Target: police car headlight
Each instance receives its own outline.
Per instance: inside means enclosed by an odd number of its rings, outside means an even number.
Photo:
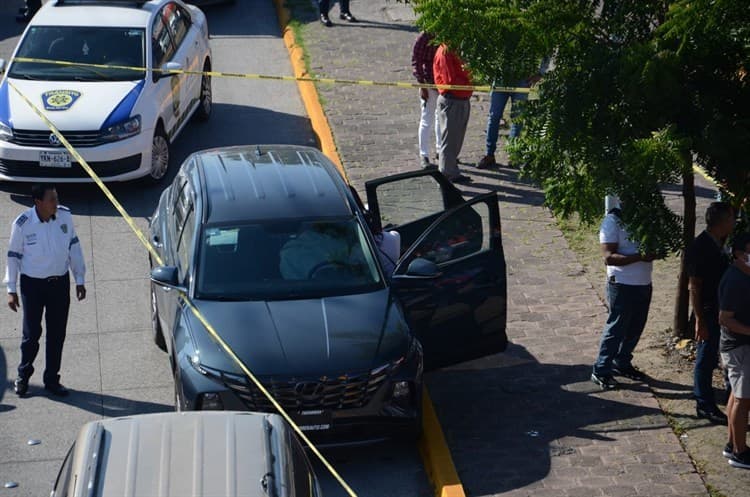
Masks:
[[[137,135],[141,130],[141,119],[140,115],[136,115],[128,120],[109,127],[104,130],[102,134],[102,140],[115,141],[122,140]]]
[[[7,141],[11,141],[13,138],[13,131],[11,127],[6,124],[2,122],[0,122],[0,140]]]

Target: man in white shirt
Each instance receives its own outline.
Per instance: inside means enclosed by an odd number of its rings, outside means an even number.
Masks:
[[[646,323],[652,294],[652,262],[657,256],[641,254],[639,245],[631,240],[621,221],[619,200],[612,198],[608,200],[608,212],[601,225],[599,236],[603,255],[607,268],[607,292],[609,307],[609,315],[602,336],[598,358],[594,365],[591,380],[605,390],[614,389],[619,385],[612,375],[614,374],[641,381],[646,380],[646,375],[632,365],[633,352],[639,340]]]
[[[44,313],[47,331],[46,340],[46,366],[43,378],[45,389],[54,395],[65,396],[69,391],[58,381],[63,345],[65,339],[70,299],[69,269],[72,269],[76,285],[76,294],[79,301],[85,298],[85,266],[80,243],[74,228],[72,215],[66,207],[58,205],[58,197],[55,187],[50,184],[34,184],[32,188],[32,195],[35,205],[18,216],[12,224],[4,283],[8,291],[8,305],[15,313],[20,305],[17,284],[20,273],[20,291],[23,310],[23,337],[21,345],[21,359],[15,384],[16,395],[24,396],[28,389],[28,381],[34,370],[33,363],[38,352],[42,329],[41,320]]]

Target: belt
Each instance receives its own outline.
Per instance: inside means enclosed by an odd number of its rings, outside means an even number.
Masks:
[[[20,275],[26,278],[28,278],[32,280],[43,282],[55,282],[63,279],[68,277],[68,273],[64,273],[66,274],[39,278],[32,277],[24,274]]]
[[[459,100],[463,101],[468,100],[470,99],[470,95],[469,97],[459,97],[452,94],[448,92],[442,94],[443,97],[448,99],[455,100]]]

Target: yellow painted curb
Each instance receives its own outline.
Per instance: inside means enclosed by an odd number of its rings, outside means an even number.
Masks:
[[[419,442],[419,449],[428,476],[432,482],[436,497],[465,497],[465,493],[456,470],[434,407],[425,386],[423,393],[423,435]],[[312,82],[298,81],[298,88],[315,133],[318,137],[323,153],[333,161],[348,183],[348,177],[339,156],[328,121],[321,106],[316,87]],[[289,10],[284,6],[284,0],[273,0],[275,5],[285,44],[289,52],[295,76],[300,77],[306,75],[303,51],[295,39],[293,31],[288,26],[290,18]]]
[[[439,421],[426,387],[423,390],[423,400],[422,404],[423,414],[423,435],[419,442],[419,448],[428,476],[432,483],[436,497],[465,497],[465,493],[459,478]]]
[[[297,86],[314,132],[318,138],[322,152],[334,163],[344,178],[349,182],[348,177],[344,169],[333,138],[333,134],[319,100],[319,96],[314,83],[306,81],[298,81]],[[296,41],[293,30],[289,27],[290,13],[284,4],[284,0],[273,0],[275,5],[284,42],[288,50],[295,77],[303,77],[307,75],[304,62],[304,54],[302,49]]]

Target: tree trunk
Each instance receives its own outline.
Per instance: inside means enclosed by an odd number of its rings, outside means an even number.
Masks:
[[[688,278],[685,265],[685,250],[695,237],[696,213],[696,199],[694,181],[694,173],[692,167],[692,156],[688,153],[686,157],[686,168],[682,180],[682,190],[684,206],[683,215],[683,249],[680,256],[680,270],[675,304],[673,328],[675,336],[679,338],[694,338],[694,330],[689,329],[689,318],[688,314],[689,306]]]

